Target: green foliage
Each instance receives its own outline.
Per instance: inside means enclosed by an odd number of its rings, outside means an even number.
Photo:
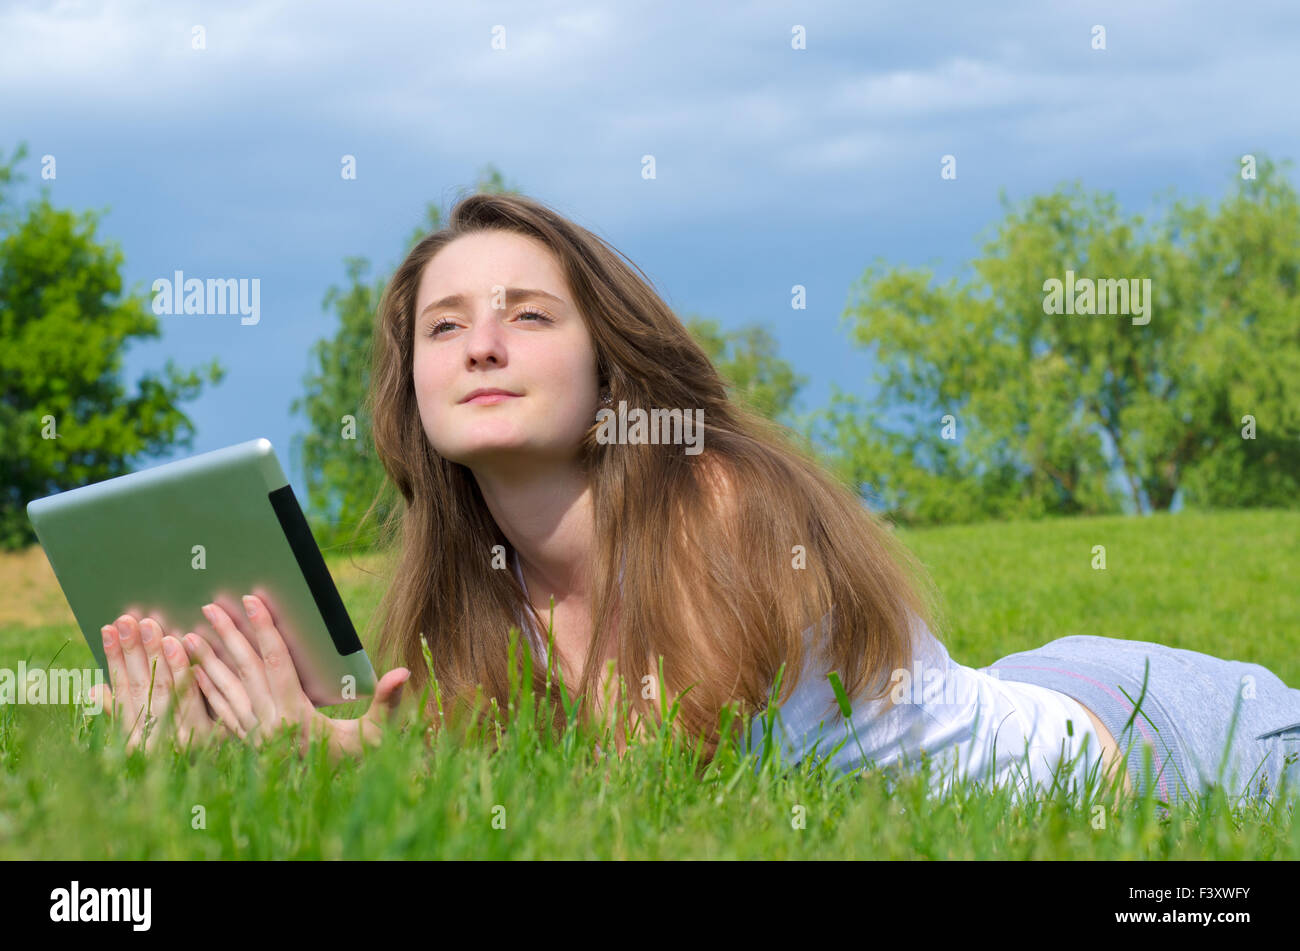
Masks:
[[[728,385],[732,397],[759,414],[775,421],[787,424],[791,421],[792,403],[799,389],[807,383],[807,378],[796,374],[789,363],[777,355],[777,344],[767,329],[753,323],[734,331],[723,332],[717,321],[692,316],[682,322],[704,350]]]
[[[115,244],[96,240],[97,214],[54,209],[44,189],[39,202],[30,202],[22,213],[11,208],[0,191],[0,548],[19,548],[36,540],[24,507],[32,499],[128,473],[134,457],[160,455],[174,445],[191,446],[194,427],[176,403],[198,395],[203,380],[197,372],[181,373],[168,359],[162,377],[148,372],[138,381],[138,394],[130,394],[119,381],[124,344],[131,338],[160,337],[159,322],[141,293],[122,294],[122,253]],[[0,185],[14,180],[13,166],[27,154],[20,145],[8,166],[0,162]],[[204,372],[209,383],[220,382],[225,371],[214,361]]]
[[[1079,186],[1032,198],[1009,212],[972,266],[972,280],[937,286],[929,270],[869,266],[845,315],[854,343],[874,349],[881,365],[877,398],[866,404],[836,391],[830,408],[817,416],[815,427],[842,477],[898,522],[917,523],[1168,509],[1180,487],[1187,506],[1295,505],[1300,483],[1300,345],[1296,276],[1300,266],[1300,221],[1295,190],[1267,160],[1214,211],[1178,202],[1148,226],[1141,216],[1123,217],[1111,196],[1083,194]],[[1085,316],[1045,313],[1046,280],[1065,280],[1067,270],[1089,279],[1150,279],[1150,322],[1134,324],[1132,316]],[[1256,439],[1242,439],[1243,415],[1257,421]],[[889,410],[899,411],[900,429],[886,428],[881,421]],[[956,438],[944,438],[942,416],[952,415]]]
[[[347,287],[330,286],[325,296],[322,309],[338,316],[339,329],[333,338],[319,340],[312,348],[313,369],[304,380],[304,395],[292,401],[291,412],[306,412],[308,430],[294,438],[294,454],[307,482],[313,531],[323,549],[338,544],[357,526],[379,488],[387,484],[385,474],[374,452],[369,408],[366,404],[370,375],[374,321],[386,279],[366,281],[369,262],[360,256],[345,259]],[[376,504],[375,516],[383,521],[394,501],[387,498]]]

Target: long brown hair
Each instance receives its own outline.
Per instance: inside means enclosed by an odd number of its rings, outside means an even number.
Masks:
[[[805,674],[805,631],[815,624],[816,640],[852,698],[882,699],[889,691],[888,671],[912,667],[913,616],[933,628],[935,598],[925,572],[884,523],[789,438],[784,429],[730,400],[721,378],[707,356],[638,267],[594,234],[534,200],[516,195],[478,193],[460,199],[445,226],[416,243],[388,283],[377,311],[369,406],[377,455],[406,504],[388,521],[396,571],[375,616],[383,623],[378,656],[410,667],[416,694],[429,682],[420,637],[425,637],[444,708],[479,715],[492,697],[504,713],[509,695],[508,632],[527,611],[542,632],[548,628],[493,549],[514,552],[491,516],[469,469],[436,454],[423,429],[412,381],[415,305],[422,270],[437,253],[458,237],[490,229],[538,239],[554,253],[593,342],[600,383],[617,407],[703,410],[705,451],[691,456],[682,445],[601,443],[595,416],[579,452],[592,489],[595,538],[591,556],[593,640],[580,684],[567,686],[581,701],[579,718],[599,707],[597,658],[616,637],[621,708],[657,723],[661,701],[638,688],[657,681],[660,657],[666,698],[681,700],[676,728],[698,739],[706,761],[716,754],[723,705],[742,715],[763,710],[780,666],[785,664],[778,704],[783,702]],[[547,693],[547,668],[533,664],[534,696]],[[565,713],[552,684],[553,728],[563,725]]]

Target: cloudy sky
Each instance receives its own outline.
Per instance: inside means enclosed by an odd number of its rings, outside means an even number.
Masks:
[[[44,185],[59,208],[106,210],[98,233],[122,246],[126,282],[147,296],[153,280],[181,269],[187,276],[261,279],[260,321],[248,326],[235,317],[162,317],[161,339],[131,344],[124,365],[128,382],[172,359],[187,369],[217,358],[230,373],[183,408],[196,424],[195,453],[266,435],[275,445],[301,499],[306,493],[289,446],[306,421],[290,414],[314,341],[336,329],[320,304],[328,285],[343,281],[343,257],[363,254],[386,274],[430,200],[445,207],[491,162],[513,185],[601,235],[639,264],[678,313],[769,326],[786,358],[809,379],[799,409],[823,406],[833,385],[869,394],[871,361],[848,344],[841,320],[853,283],[873,259],[959,274],[1000,215],[999,188],[1015,200],[1071,182],[1115,194],[1126,213],[1147,210],[1159,192],[1216,202],[1229,192],[1243,153],[1299,159],[1300,5],[1284,2],[1244,2],[768,3],[620,2],[322,3],[0,3],[0,158],[27,142],[20,200]],[[808,287],[808,309],[790,309],[794,284]],[[957,158],[957,179],[939,177],[944,154]],[[57,178],[41,182],[39,161],[55,158]],[[356,180],[340,176],[343,155],[356,156]],[[1091,48],[1095,25],[1106,28],[1106,50]],[[655,156],[656,178],[642,177],[644,155]]]

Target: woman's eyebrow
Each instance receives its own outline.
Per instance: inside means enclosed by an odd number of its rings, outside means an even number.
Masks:
[[[522,300],[539,298],[551,301],[562,306],[568,306],[566,302],[560,298],[543,290],[526,288],[506,288],[505,293],[507,306]],[[467,300],[467,296],[459,293],[450,295],[427,305],[420,313],[420,317],[425,316],[430,310],[452,309],[464,306]]]

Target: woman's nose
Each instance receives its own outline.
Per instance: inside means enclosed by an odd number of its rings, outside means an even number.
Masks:
[[[505,357],[503,337],[497,319],[497,313],[491,312],[486,319],[481,318],[474,322],[465,338],[467,361],[472,364],[489,362],[504,363]]]

